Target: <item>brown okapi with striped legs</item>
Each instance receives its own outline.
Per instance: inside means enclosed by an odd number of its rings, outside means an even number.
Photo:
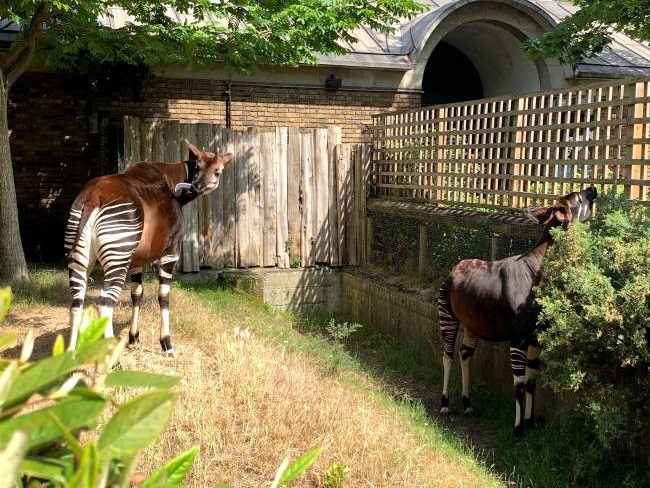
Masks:
[[[526,253],[496,261],[486,261],[475,259],[461,261],[454,266],[439,292],[439,320],[443,344],[443,364],[444,372],[441,414],[449,413],[448,387],[457,334],[461,323],[465,332],[461,348],[462,398],[464,413],[472,412],[469,396],[470,373],[468,366],[480,339],[495,342],[509,341],[515,392],[515,435],[522,435],[525,425],[532,422],[535,391],[535,379],[540,367],[539,355],[540,347],[537,338],[539,308],[534,299],[533,289],[539,282],[542,275],[542,264],[547,250],[554,240],[549,229],[561,226],[565,228],[573,221],[585,221],[590,217],[597,192],[593,186],[579,192],[573,192],[559,199],[553,206],[529,212],[529,216],[543,226],[542,236],[534,248]]]
[[[169,300],[170,283],[178,260],[183,227],[181,207],[195,199],[217,189],[223,168],[232,160],[232,153],[221,156],[199,150],[188,142],[189,156],[187,161],[170,164],[156,163],[137,163],[121,173],[93,179],[84,186],[72,206],[65,234],[65,246],[69,276],[69,285],[73,299],[70,310],[70,334],[69,349],[75,349],[82,315],[88,275],[98,260],[104,271],[104,281],[98,303],[101,315],[110,318],[104,334],[107,338],[113,336],[112,314],[128,272],[132,279],[131,295],[133,304],[132,320],[129,335],[129,343],[135,345],[139,340],[138,323],[140,303],[143,294],[142,267],[154,262],[159,281],[158,299],[161,311],[160,341],[164,354],[174,356],[170,335]]]

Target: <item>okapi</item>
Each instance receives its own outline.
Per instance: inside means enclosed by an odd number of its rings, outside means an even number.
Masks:
[[[218,188],[221,173],[233,156],[229,153],[222,156],[199,150],[188,142],[189,160],[171,164],[155,163],[137,163],[121,173],[95,178],[86,184],[73,203],[65,234],[65,246],[70,288],[73,300],[70,309],[70,334],[69,349],[75,349],[82,315],[88,275],[98,260],[104,271],[104,281],[98,302],[101,315],[109,318],[105,333],[106,337],[113,337],[112,314],[128,272],[132,280],[131,296],[133,305],[132,318],[129,334],[129,343],[134,346],[139,340],[138,324],[140,304],[143,295],[142,266],[152,263],[156,264],[159,283],[158,299],[161,312],[160,344],[165,355],[174,357],[170,334],[169,299],[170,283],[178,260],[182,230],[182,206]]]
[[[534,300],[533,289],[540,281],[544,256],[553,239],[549,229],[560,226],[566,228],[572,220],[585,221],[590,217],[597,192],[593,186],[579,192],[573,192],[559,199],[553,206],[529,212],[529,216],[543,227],[542,235],[533,249],[524,254],[495,261],[471,259],[461,261],[453,267],[449,276],[440,289],[438,303],[439,319],[443,345],[443,362],[444,374],[441,413],[445,414],[449,412],[448,386],[456,339],[460,324],[464,327],[465,335],[460,349],[462,377],[462,403],[465,414],[472,411],[469,395],[469,364],[480,339],[495,342],[509,341],[515,393],[515,435],[522,436],[525,425],[532,422],[535,391],[535,379],[540,367],[539,355],[540,347],[537,338],[539,309]]]

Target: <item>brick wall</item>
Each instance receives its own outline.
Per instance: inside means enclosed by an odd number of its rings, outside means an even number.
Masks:
[[[112,100],[89,96],[82,78],[49,73],[27,73],[12,89],[10,96],[9,121],[22,236],[27,256],[30,261],[61,259],[63,232],[69,207],[83,184],[93,176],[114,171],[116,167],[115,139],[108,145],[106,138],[90,132],[89,117],[94,111],[105,117],[118,125],[123,115],[132,115],[144,118],[164,118],[225,124],[224,82],[216,80],[169,78],[158,78],[145,83],[143,100]],[[336,124],[342,126],[344,143],[368,140],[373,113],[419,106],[420,94],[382,91],[329,91],[319,87],[290,87],[233,83],[231,87],[232,124],[234,128],[288,125],[308,128]]]
[[[418,107],[420,103],[420,94],[404,92],[345,90],[329,91],[319,87],[288,87],[268,85],[246,85],[234,82],[231,86],[231,112],[233,128],[274,126],[283,125],[310,128],[333,124],[342,126],[343,142],[360,142],[369,138],[369,132],[365,129],[372,124],[372,115],[384,111]],[[197,122],[202,121],[225,124],[225,84],[221,81],[209,80],[167,78],[153,80],[145,86],[145,100],[140,102],[111,101],[106,108],[113,114],[138,116],[144,118],[166,118]]]
[[[30,74],[24,76],[12,87],[8,110],[11,146],[22,239],[29,261],[50,261],[61,256],[63,251],[63,228],[70,205],[87,179],[94,142],[87,136],[86,117],[87,103],[82,84],[68,77]]]

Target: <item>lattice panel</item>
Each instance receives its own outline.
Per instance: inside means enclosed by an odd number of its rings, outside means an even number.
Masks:
[[[461,206],[506,209],[548,204],[558,196],[594,183],[602,190],[614,186],[630,198],[650,202],[650,78],[628,82],[589,85],[516,97],[502,97],[377,115],[374,120],[372,183],[376,195],[393,196]]]

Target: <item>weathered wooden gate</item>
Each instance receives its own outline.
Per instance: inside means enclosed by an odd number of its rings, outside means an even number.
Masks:
[[[357,144],[341,144],[341,129],[335,126],[313,129],[279,127],[266,129],[233,130],[206,123],[185,124],[175,120],[142,120],[132,117],[124,117],[124,155],[120,165],[120,171],[139,161],[177,162],[187,157],[187,141],[205,150],[220,153],[233,152],[235,161],[224,170],[219,188],[208,196],[199,199],[184,208],[184,235],[180,270],[195,273],[199,268],[310,267],[319,264],[334,266],[356,264],[365,248],[365,184],[369,170],[369,147]]]

